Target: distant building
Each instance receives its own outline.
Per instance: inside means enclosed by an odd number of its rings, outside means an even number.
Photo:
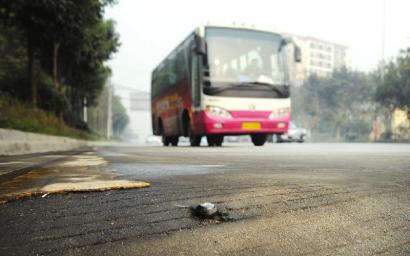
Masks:
[[[407,111],[402,109],[394,109],[393,114],[391,122],[392,131],[393,135],[393,139],[400,141],[401,140],[409,140],[410,138],[410,120],[409,120],[407,115]]]
[[[372,141],[377,141],[382,139],[382,137],[386,130],[385,131],[385,126],[380,116],[378,116],[373,120],[372,125],[372,130],[370,134],[369,135],[369,140]]]
[[[133,89],[130,93],[130,110],[133,111],[150,111],[150,94],[149,92],[134,90]]]
[[[286,34],[292,38],[297,45],[301,48],[302,54],[302,61],[299,63],[295,63],[292,58],[289,58],[288,65],[289,65],[290,79],[293,84],[300,87],[310,75],[315,74],[320,77],[325,77],[331,75],[333,71],[345,67],[349,69],[351,67],[350,52],[348,47],[340,44],[330,42],[312,37],[302,36],[291,34]],[[290,54],[293,50],[289,50]]]
[[[149,136],[152,135],[151,119],[150,98],[150,92],[138,91],[134,90],[130,92],[130,122],[129,126],[133,132],[136,136],[132,141],[139,144],[144,144]]]

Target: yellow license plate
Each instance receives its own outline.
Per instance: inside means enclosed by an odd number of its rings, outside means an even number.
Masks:
[[[245,130],[260,130],[261,128],[261,124],[258,122],[246,122],[242,123],[242,129]]]

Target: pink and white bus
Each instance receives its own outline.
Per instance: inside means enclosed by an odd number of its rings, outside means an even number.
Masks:
[[[269,134],[282,134],[287,132],[290,119],[290,98],[289,81],[287,71],[286,45],[293,42],[277,33],[250,28],[231,26],[204,25],[199,27],[177,46],[155,69],[152,73],[151,101],[153,134],[162,136],[163,144],[177,146],[180,136],[189,137],[191,146],[200,146],[202,136],[206,136],[209,146],[221,146],[225,135],[250,135],[254,146],[262,146],[266,141]],[[300,48],[294,47],[294,61],[300,61]]]

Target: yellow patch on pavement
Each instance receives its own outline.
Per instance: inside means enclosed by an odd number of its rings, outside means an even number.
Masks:
[[[102,158],[97,156],[87,155],[74,155],[76,156],[72,156],[73,160],[74,161],[65,162],[58,165],[58,166],[67,167],[73,167],[90,166],[94,166],[105,165],[107,162]]]
[[[10,201],[32,196],[38,195],[42,195],[44,197],[50,194],[58,194],[72,192],[99,192],[111,190],[132,189],[142,188],[149,187],[150,183],[142,181],[118,180],[113,180],[111,181],[86,182],[74,183],[61,183],[48,185],[39,190],[29,191],[14,192],[6,194],[0,195],[0,204]]]
[[[150,184],[146,182],[141,181],[121,180],[108,180],[104,181],[98,181],[71,183],[70,184],[64,183],[59,183],[48,185],[43,187],[43,191],[46,191],[48,193],[58,193],[62,191],[65,192],[72,191],[70,192],[82,191],[80,192],[93,191],[103,191],[115,189],[124,189],[141,188],[150,186]]]
[[[0,187],[0,203],[4,203],[9,201],[31,196],[36,195],[43,195],[43,198],[49,194],[56,194],[70,192],[86,192],[142,188],[150,186],[149,182],[121,179],[116,173],[106,171],[104,167],[107,163],[103,158],[96,156],[73,156],[69,161],[40,169],[36,169],[29,172],[12,180],[2,183]]]

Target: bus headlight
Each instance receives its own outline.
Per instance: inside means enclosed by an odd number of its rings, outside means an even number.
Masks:
[[[269,114],[269,119],[270,119],[286,116],[290,113],[290,108],[288,107],[284,107],[286,108],[280,108],[271,112],[270,116]]]
[[[222,108],[215,106],[206,106],[206,112],[213,116],[228,118],[230,118],[232,117],[230,113],[226,110]]]

